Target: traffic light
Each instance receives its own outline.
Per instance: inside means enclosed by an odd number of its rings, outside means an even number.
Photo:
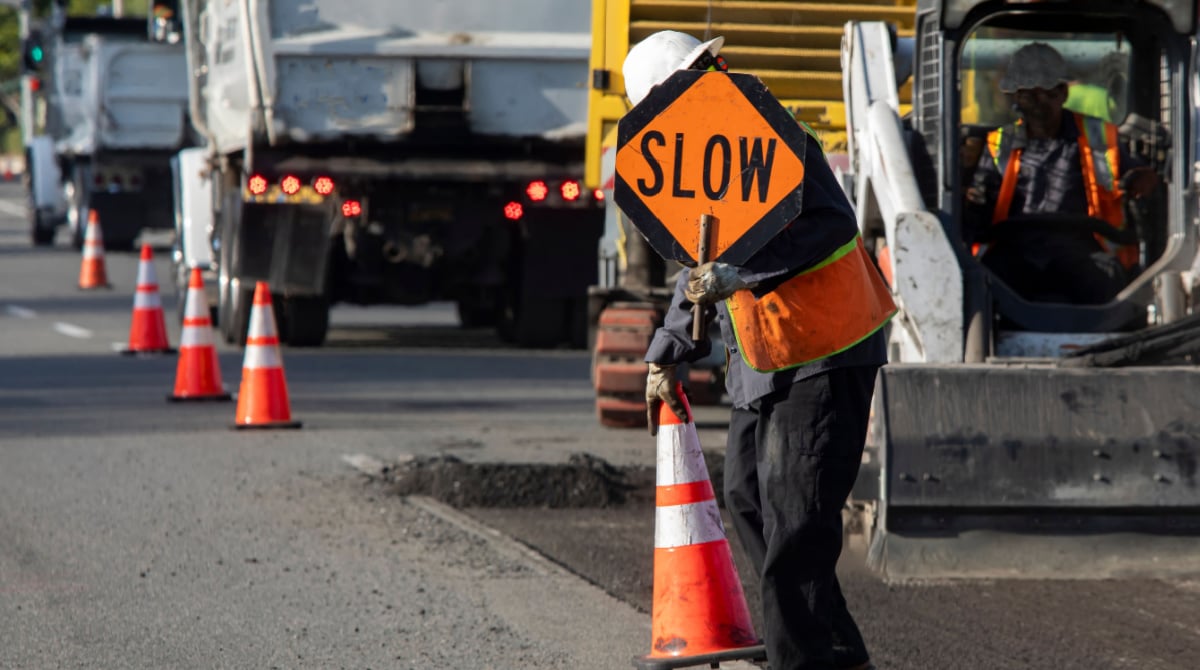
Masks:
[[[46,55],[41,33],[36,30],[32,30],[25,41],[23,57],[24,63],[24,68],[26,72],[36,72],[41,70],[44,64]]]

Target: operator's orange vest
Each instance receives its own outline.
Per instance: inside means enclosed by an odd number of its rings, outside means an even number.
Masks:
[[[750,290],[738,290],[726,302],[739,349],[746,363],[753,369],[763,372],[771,372],[795,367],[822,359],[852,347],[880,329],[897,312],[890,293],[868,255],[859,236],[814,267],[784,282],[771,292],[757,299]]]
[[[1116,178],[1119,173],[1118,127],[1101,119],[1073,113],[1080,135],[1085,140],[1079,143],[1080,159],[1089,216],[1105,221],[1119,230],[1125,229],[1121,190]],[[1017,183],[1022,149],[1012,149],[1012,135],[1000,128],[987,135],[988,150],[1003,178],[993,216],[993,224],[1007,219]],[[1138,263],[1138,245],[1119,246],[1097,235],[1097,240],[1128,269]]]

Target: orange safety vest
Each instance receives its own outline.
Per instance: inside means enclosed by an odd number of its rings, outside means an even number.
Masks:
[[[784,282],[771,292],[757,299],[749,289],[738,290],[725,302],[741,354],[749,367],[760,372],[772,372],[795,367],[822,359],[852,347],[880,329],[897,311],[889,290],[873,265],[860,237],[856,236],[816,266]]]
[[[1117,126],[1097,118],[1073,113],[1080,135],[1085,140],[1079,144],[1080,158],[1089,216],[1102,220],[1122,231],[1125,225],[1121,190],[1116,178],[1119,173],[1119,151]],[[987,148],[1003,178],[993,216],[993,224],[1007,219],[1016,188],[1022,150],[1012,148],[1012,135],[1000,128],[987,135]],[[1098,241],[1106,251],[1113,255],[1128,269],[1138,264],[1139,251],[1136,244],[1120,246],[1098,235]]]

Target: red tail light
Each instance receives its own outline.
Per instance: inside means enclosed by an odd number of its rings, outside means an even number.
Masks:
[[[361,215],[362,211],[362,207],[360,202],[356,200],[347,200],[342,203],[342,213],[344,217],[355,217]]]
[[[268,185],[268,182],[266,178],[260,174],[255,174],[248,179],[248,188],[251,194],[256,195],[262,195],[266,193]]]
[[[507,219],[514,221],[519,220],[523,215],[523,209],[520,203],[514,201],[508,203],[504,208],[504,214]]]
[[[315,191],[322,196],[329,196],[334,190],[334,182],[331,177],[321,176],[314,180],[313,186]]]
[[[581,192],[581,188],[579,183],[573,180],[569,180],[562,183],[560,190],[563,199],[569,202],[573,202],[580,198]]]
[[[594,189],[593,194],[593,199],[598,202],[605,200],[605,195],[603,189]]]
[[[550,190],[544,181],[537,180],[529,183],[526,189],[526,193],[532,202],[540,202],[546,199]]]
[[[301,189],[301,182],[299,178],[293,175],[286,175],[281,181],[281,190],[287,195],[294,195]]]

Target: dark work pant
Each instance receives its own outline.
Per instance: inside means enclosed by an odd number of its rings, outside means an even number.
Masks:
[[[771,670],[822,670],[851,667],[868,661],[866,646],[844,600],[835,570],[842,547],[842,509],[855,481],[862,458],[876,367],[854,367],[833,370],[798,382],[758,400],[747,409],[732,410],[724,476],[726,503],[738,536],[760,577],[768,660]]]

